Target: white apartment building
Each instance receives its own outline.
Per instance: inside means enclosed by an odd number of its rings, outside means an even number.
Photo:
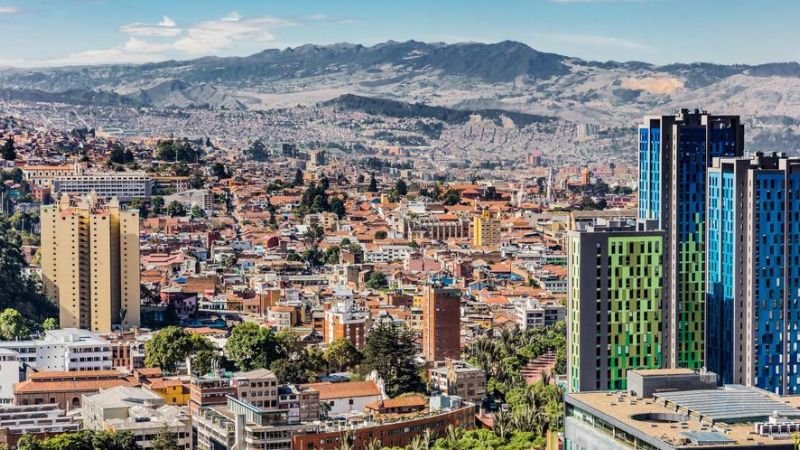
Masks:
[[[72,371],[111,370],[113,365],[111,344],[97,335],[87,330],[70,328],[46,331],[44,337],[38,340],[16,341],[6,341],[0,342],[0,349],[12,350],[19,355],[19,362],[25,363],[40,371]]]
[[[20,372],[20,364],[19,356],[15,351],[8,349],[0,349],[0,404],[9,404],[13,401],[14,395],[13,389],[15,384],[21,381]]]
[[[368,247],[364,254],[365,261],[369,263],[386,263],[394,261],[398,261],[406,259],[410,253],[414,251],[410,246],[404,245],[381,245],[373,247],[369,246]]]
[[[98,197],[107,199],[115,197],[122,201],[126,201],[136,198],[148,198],[152,195],[153,181],[148,174],[141,172],[104,172],[100,173],[80,174],[56,177],[52,181],[52,190],[54,194],[86,195],[94,191]]]
[[[560,320],[565,320],[566,310],[565,306],[557,303],[542,302],[538,299],[534,298],[526,298],[514,302],[515,306],[515,311],[517,318],[517,322],[522,330],[526,330],[530,328],[540,328],[554,324]]]

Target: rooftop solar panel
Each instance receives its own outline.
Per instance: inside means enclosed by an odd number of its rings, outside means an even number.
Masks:
[[[727,386],[723,389],[717,390],[704,390],[656,393],[654,397],[665,400],[691,412],[699,414],[713,421],[721,421],[734,422],[738,420],[749,420],[769,417],[775,412],[786,417],[800,417],[800,409],[779,401],[776,397],[764,391],[758,389],[739,386]]]

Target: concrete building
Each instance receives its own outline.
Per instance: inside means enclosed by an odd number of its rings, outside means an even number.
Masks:
[[[707,372],[694,373],[685,369],[665,369],[650,371],[629,371],[628,391],[612,393],[602,392],[568,393],[565,397],[564,445],[565,450],[619,450],[630,449],[687,450],[691,449],[718,450],[734,448],[745,450],[765,449],[790,450],[795,448],[793,438],[800,429],[800,396],[781,397],[756,388],[737,385],[727,385],[718,389],[715,374]]]
[[[80,408],[83,394],[90,394],[119,386],[131,386],[137,383],[127,378],[120,372],[113,370],[97,371],[45,372],[30,374],[27,380],[17,384],[14,388],[14,405],[24,405],[57,404],[59,408],[69,410]]]
[[[356,307],[352,298],[347,298],[337,302],[334,306],[327,303],[325,305],[323,335],[323,343],[330,344],[339,339],[344,339],[348,341],[360,351],[365,345],[366,324],[368,313]]]
[[[40,340],[15,341],[0,341],[0,349],[14,351],[18,355],[18,362],[22,362],[39,371],[85,371],[108,370],[113,369],[113,362],[111,344],[97,335],[87,330],[71,328],[65,329],[48,330]]]
[[[153,181],[147,173],[121,172],[105,172],[103,173],[92,173],[61,176],[55,177],[52,181],[52,194],[87,195],[94,192],[99,198],[108,199],[117,198],[124,202],[134,199],[147,199],[152,195]]]
[[[192,433],[191,418],[183,408],[165,404],[162,397],[143,388],[120,386],[94,394],[84,394],[82,400],[83,428],[90,430],[125,431],[133,434],[137,444],[144,449],[151,448],[153,440],[165,429],[177,436],[178,448],[192,449]]]
[[[705,365],[704,319],[706,306],[705,271],[706,178],[707,170],[715,157],[734,157],[743,155],[744,141],[744,128],[738,116],[715,116],[699,110],[691,111],[684,109],[674,115],[647,117],[639,128],[639,219],[656,221],[660,230],[665,230],[665,273],[663,315],[664,345],[663,357],[667,367],[684,367],[698,369]]]
[[[192,207],[196,206],[200,208],[209,216],[213,211],[213,196],[210,191],[202,189],[192,189],[164,196],[164,204],[168,205],[174,201],[180,203],[185,207],[186,211],[190,211]]]
[[[444,288],[428,285],[424,287],[422,307],[424,324],[422,330],[422,349],[424,358],[429,362],[442,361],[447,358],[454,359],[460,359],[461,353],[460,328],[460,315],[461,291],[453,288]]]
[[[54,179],[62,177],[68,177],[82,174],[82,167],[77,164],[71,165],[21,166],[24,180],[33,186],[42,187],[51,187]]]
[[[367,404],[384,399],[384,396],[378,386],[374,381],[357,381],[355,382],[329,383],[315,383],[304,385],[304,387],[313,389],[319,393],[319,401],[327,405],[326,412],[328,417],[332,417],[356,411],[363,411]]]
[[[18,353],[10,349],[0,348],[0,404],[7,404],[12,402],[14,397],[13,389],[15,384],[21,381],[21,362]]]
[[[514,302],[514,308],[517,318],[517,322],[522,330],[526,330],[534,328],[541,328],[552,325],[566,318],[566,309],[564,305],[552,301],[548,302],[535,298],[527,298]]]
[[[42,439],[58,434],[78,431],[81,425],[74,416],[67,416],[64,409],[60,409],[57,404],[38,404],[40,405],[16,406],[0,406],[0,445],[4,448],[15,448],[20,438],[26,434]]]
[[[500,244],[501,226],[500,220],[492,216],[491,212],[487,209],[484,209],[481,214],[473,217],[473,245],[477,247],[484,246],[496,246]]]
[[[627,369],[662,368],[662,306],[664,235],[662,231],[637,231],[629,227],[615,228],[589,228],[585,231],[568,233],[569,253],[568,259],[569,281],[567,331],[567,371],[570,392],[625,389]]]
[[[457,396],[470,403],[481,404],[486,396],[486,374],[482,369],[471,366],[463,361],[447,360],[442,364],[440,363],[430,370],[430,385],[432,391],[437,391],[443,395],[450,396]]]
[[[72,205],[68,196],[63,196],[56,205],[41,206],[41,243],[43,287],[44,295],[58,302],[61,327],[90,329],[99,332],[109,332],[118,327],[127,328],[140,326],[140,302],[139,221],[138,210],[123,210],[115,198],[102,207],[94,195],[88,195]]]
[[[797,356],[800,337],[796,331],[800,325],[800,205],[796,194],[800,189],[800,159],[777,154],[767,155],[758,153],[751,158],[715,158],[708,172],[707,235],[707,279],[706,358],[708,368],[719,374],[722,383],[754,386],[782,395],[800,394],[800,361]]]

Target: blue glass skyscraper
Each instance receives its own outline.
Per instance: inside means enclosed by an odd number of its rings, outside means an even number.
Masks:
[[[707,315],[708,368],[720,375],[722,382],[750,385],[784,395],[800,394],[800,250],[800,158],[788,158],[783,155],[757,155],[752,158],[718,158],[708,172],[708,249]]]
[[[737,116],[716,116],[700,111],[682,110],[671,116],[646,117],[639,129],[639,219],[657,221],[660,228],[666,231],[665,262],[666,281],[663,307],[664,363],[669,367],[702,368],[705,364],[705,254],[706,172],[714,157],[743,155],[744,128]]]

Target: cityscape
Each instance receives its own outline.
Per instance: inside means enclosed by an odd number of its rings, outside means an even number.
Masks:
[[[0,0],[0,28],[8,38],[0,48],[0,450],[690,450],[800,449],[800,147],[800,66],[784,43],[798,38],[791,17],[800,17],[800,6],[786,0],[771,0],[771,9],[712,0],[692,6],[704,18],[726,10],[713,25],[677,13],[677,1],[559,0],[382,4],[356,0],[272,5],[257,1],[83,2]],[[632,22],[652,30],[630,30]]]

